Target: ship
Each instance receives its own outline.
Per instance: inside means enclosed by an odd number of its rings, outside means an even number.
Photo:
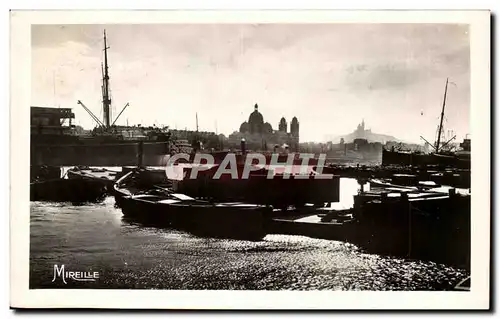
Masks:
[[[406,151],[402,149],[397,149],[393,146],[390,150],[384,148],[382,152],[382,166],[415,166],[419,167],[428,166],[433,166],[445,168],[470,169],[470,159],[471,139],[466,137],[461,144],[459,150],[455,150],[450,144],[456,137],[456,135],[446,141],[443,141],[443,124],[449,80],[447,78],[445,87],[443,100],[438,129],[437,138],[434,144],[428,142],[425,138],[421,137],[425,142],[425,144],[431,147],[432,151],[429,153],[410,151]]]
[[[169,154],[171,143],[171,134],[168,127],[146,127],[139,125],[116,125],[117,121],[130,104],[126,104],[114,119],[112,119],[110,89],[109,82],[110,78],[108,62],[108,49],[106,32],[104,29],[104,58],[101,64],[102,76],[102,107],[103,119],[98,118],[80,99],[76,103],[81,106],[97,124],[90,132],[84,133],[78,130],[72,123],[75,116],[71,108],[31,107],[31,165],[73,166],[77,165],[110,166],[134,165],[141,161],[138,156],[142,157],[155,156]]]

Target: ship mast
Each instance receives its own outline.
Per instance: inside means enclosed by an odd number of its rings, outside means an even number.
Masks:
[[[92,113],[79,99],[78,102],[89,114],[93,120],[97,122],[98,126],[104,128],[101,130],[106,130],[115,124],[118,119],[123,112],[127,107],[129,103],[126,104],[118,115],[110,125],[112,119],[110,105],[111,107],[111,100],[109,92],[109,83],[108,62],[107,51],[109,48],[107,45],[106,32],[104,29],[104,63],[101,63],[102,81],[102,91],[103,117],[102,123],[99,118]]]
[[[106,128],[110,128],[110,121],[111,117],[110,110],[111,100],[109,94],[109,77],[108,68],[107,53],[107,49],[109,49],[109,47],[107,47],[106,36],[106,32],[104,29],[104,59],[103,90],[102,88],[103,99],[102,101],[103,105],[104,123]]]
[[[197,111],[196,113],[196,131],[194,141],[194,151],[196,152],[200,150],[201,148],[201,144],[199,139],[199,135],[198,118]]]
[[[442,109],[440,120],[440,125],[439,125],[437,141],[435,146],[435,150],[437,154],[439,151],[440,146],[442,129],[443,123],[444,114],[446,101],[447,92],[448,82],[448,78],[447,78],[444,95]]]

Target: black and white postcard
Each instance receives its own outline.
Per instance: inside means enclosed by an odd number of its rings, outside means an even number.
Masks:
[[[490,11],[317,11],[11,11],[11,169],[11,307],[22,308],[249,309],[484,309],[489,308],[490,220]]]

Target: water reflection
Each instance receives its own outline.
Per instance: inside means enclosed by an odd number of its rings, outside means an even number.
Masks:
[[[30,239],[30,288],[70,288],[201,289],[293,289],[304,290],[319,289],[342,290],[395,290],[450,289],[455,283],[469,275],[466,271],[429,262],[412,261],[362,253],[355,245],[300,236],[270,235],[258,242],[201,238],[177,230],[146,227],[122,220],[122,211],[114,206],[114,198],[108,197],[103,203],[80,206],[37,202],[31,202]],[[64,264],[69,268],[85,270],[92,269],[100,272],[100,280],[94,283],[52,283],[53,264]],[[354,179],[341,179],[340,202],[331,205],[346,208],[353,206],[352,196],[359,187]]]

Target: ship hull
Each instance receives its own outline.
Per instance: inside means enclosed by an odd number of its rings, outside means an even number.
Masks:
[[[185,178],[179,181],[174,181],[174,190],[196,198],[209,198],[216,201],[242,201],[265,205],[271,205],[277,208],[285,208],[290,205],[301,207],[307,204],[314,204],[321,207],[326,203],[339,202],[339,176],[322,174],[324,176],[312,175],[300,176],[295,174],[287,175],[272,172],[273,176],[268,178],[269,173],[267,169],[252,172],[246,179],[242,177],[243,166],[238,166],[237,171],[238,177],[234,178],[228,174],[222,174],[219,179],[214,176],[219,168],[215,166],[205,171],[199,171],[196,179],[190,179],[190,168],[186,169]]]
[[[470,169],[470,156],[465,156],[461,157],[452,155],[428,154],[408,153],[393,151],[383,150],[382,157],[382,165],[385,166],[393,165],[408,166],[428,166],[451,167],[465,169]]]
[[[66,166],[132,166],[140,164],[149,165],[155,165],[159,156],[169,154],[169,142],[151,142],[147,141],[143,142],[141,147],[140,141],[118,141],[106,143],[91,142],[89,141],[84,143],[70,144],[41,144],[32,142],[31,147],[31,165]]]
[[[102,183],[98,181],[88,180],[64,179],[54,179],[40,182],[34,182],[30,184],[30,201],[37,201],[69,202],[75,203],[96,202],[103,200],[106,194],[106,189]]]
[[[187,203],[183,202],[171,202],[167,203],[154,196],[146,196],[141,197],[137,196],[121,197],[120,202],[120,206],[125,218],[129,220],[152,226],[157,226],[170,227],[189,232],[197,236],[204,237],[222,238],[246,240],[261,240],[266,234],[264,224],[265,217],[270,213],[270,209],[261,206],[233,203],[213,204],[196,201]]]

